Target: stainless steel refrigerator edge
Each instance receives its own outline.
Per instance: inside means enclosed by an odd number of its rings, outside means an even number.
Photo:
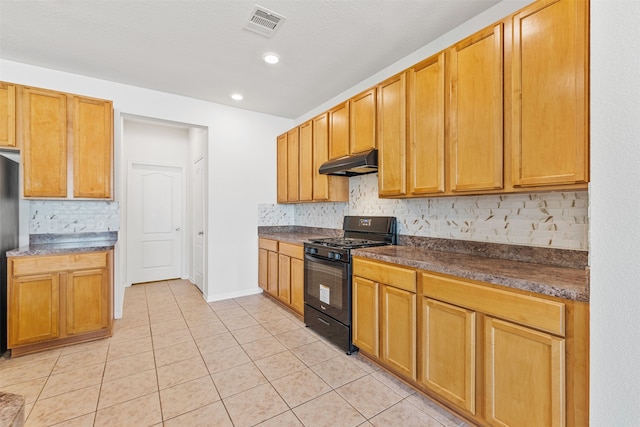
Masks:
[[[5,157],[0,152],[0,354],[4,353],[7,348],[7,337],[8,331],[7,320],[7,263],[6,252],[10,250],[15,249],[19,246],[19,166],[16,162]]]

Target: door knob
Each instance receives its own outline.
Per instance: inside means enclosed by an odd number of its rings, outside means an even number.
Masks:
[[[205,232],[202,231],[198,232],[198,236],[199,234],[200,236],[204,234],[204,233]]]
[[[176,230],[177,231],[181,231],[181,228],[180,227],[176,227],[175,231]]]

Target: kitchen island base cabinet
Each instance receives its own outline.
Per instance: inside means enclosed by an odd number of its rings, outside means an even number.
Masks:
[[[112,330],[112,251],[43,256],[30,256],[10,257],[8,263],[8,347],[14,356],[73,343],[111,336]]]

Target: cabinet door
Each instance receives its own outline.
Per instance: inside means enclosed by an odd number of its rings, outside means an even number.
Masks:
[[[359,277],[353,276],[352,290],[353,294],[352,299],[352,326],[353,342],[362,351],[376,357],[379,357],[379,289],[378,283]]]
[[[350,155],[349,154],[350,147],[349,140],[349,134],[350,106],[349,102],[345,102],[329,111],[329,159],[335,159]]]
[[[565,344],[564,339],[496,319],[487,317],[485,321],[485,361],[486,417],[493,426],[565,426]]]
[[[273,296],[277,297],[278,293],[278,284],[279,266],[278,253],[269,251],[268,254],[268,275],[267,292]]]
[[[58,273],[37,275],[11,278],[9,284],[8,317],[9,334],[8,339],[8,347],[12,348],[16,346],[54,339],[60,337],[59,310],[60,281]]]
[[[67,95],[40,89],[24,88],[22,95],[22,128],[23,134],[22,149],[24,184],[24,197],[58,197],[63,198],[67,196]]]
[[[392,369],[414,380],[416,379],[416,297],[414,293],[382,284],[381,289],[381,359]]]
[[[545,0],[532,4],[513,17],[512,112],[512,149],[513,185],[526,186],[583,183],[588,182],[588,160],[589,156],[588,139],[588,17],[588,2],[580,0]]]
[[[318,171],[321,165],[329,160],[329,116],[327,112],[313,119],[313,130],[312,134],[313,140],[314,164],[313,197],[315,201],[328,201],[330,196],[329,189],[329,180],[330,176],[318,174]]]
[[[448,66],[450,79],[449,136],[449,171],[451,190],[455,192],[499,189],[503,187],[503,59],[502,24],[498,24],[460,42],[449,50]]]
[[[350,154],[365,152],[376,148],[376,87],[356,96],[350,100],[351,104],[350,109]]]
[[[299,126],[299,201],[313,201],[313,180],[315,175],[313,165],[313,129],[312,122],[309,121]]]
[[[291,298],[291,268],[290,257],[282,254],[278,254],[279,259],[278,282],[278,288],[277,297],[286,304],[290,304]]]
[[[301,259],[291,258],[290,263],[291,305],[299,314],[303,314],[304,310],[304,261]]]
[[[0,146],[5,147],[16,147],[16,86],[8,83],[0,82]]]
[[[269,273],[268,266],[268,254],[269,252],[265,249],[259,248],[259,272],[258,283],[261,288],[266,291],[268,288]]]
[[[112,178],[113,138],[112,105],[110,101],[97,100],[79,97],[73,97],[74,118],[73,123],[73,147],[74,181],[73,193],[75,198],[96,198],[107,199],[111,198]]]
[[[445,54],[443,52],[412,67],[408,72],[408,112],[409,116],[408,133],[408,190],[411,195],[419,195],[445,192],[444,170],[445,160],[444,154],[445,144],[444,130],[445,126]]]
[[[104,329],[108,327],[111,308],[110,301],[109,279],[107,270],[103,269],[67,273],[66,292],[66,335],[74,335]]]
[[[287,133],[280,135],[277,139],[277,203],[286,203],[288,200],[288,152]]]
[[[420,383],[434,391],[470,413],[475,414],[475,375],[476,353],[476,312],[427,298],[422,298],[420,307],[422,319],[418,333],[421,339],[420,360]]]
[[[385,81],[378,86],[378,121],[379,169],[379,196],[396,196],[406,194],[406,73],[401,73]]]
[[[287,134],[287,200],[290,202],[294,202],[299,200],[299,137],[298,128],[290,130]]]

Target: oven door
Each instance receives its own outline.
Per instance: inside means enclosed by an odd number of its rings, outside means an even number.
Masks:
[[[305,304],[311,306],[319,311],[328,315],[346,325],[350,325],[350,300],[351,293],[350,282],[351,270],[350,263],[346,263],[339,261],[332,261],[316,257],[306,254],[304,262]]]

